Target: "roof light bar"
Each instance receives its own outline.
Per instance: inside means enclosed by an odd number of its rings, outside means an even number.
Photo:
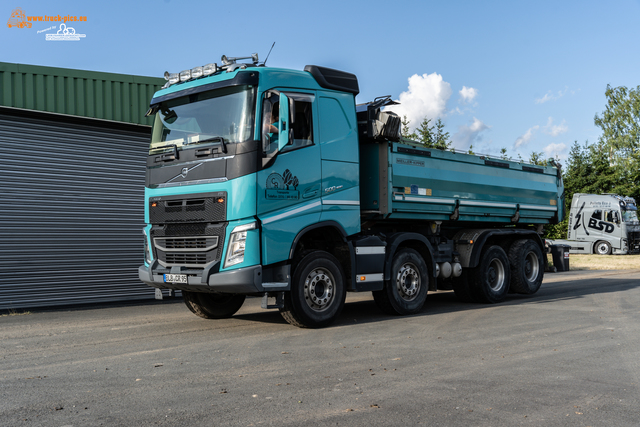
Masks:
[[[248,57],[233,57],[229,58],[224,54],[221,59],[223,65],[219,67],[216,63],[210,63],[203,66],[198,66],[188,70],[184,70],[179,73],[170,73],[165,70],[164,77],[167,82],[162,88],[167,88],[172,85],[177,83],[208,76],[215,74],[221,70],[227,69],[228,72],[235,70],[238,66],[234,65],[238,60],[251,59],[254,65],[258,64],[258,54],[255,53]],[[251,66],[251,64],[241,64],[243,69],[247,66]]]

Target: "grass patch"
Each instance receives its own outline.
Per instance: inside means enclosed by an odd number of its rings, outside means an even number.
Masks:
[[[19,311],[15,309],[10,309],[4,314],[0,314],[0,317],[14,316],[29,315],[32,313],[29,311]]]
[[[640,270],[640,255],[599,255],[577,254],[570,254],[569,262],[570,270]]]

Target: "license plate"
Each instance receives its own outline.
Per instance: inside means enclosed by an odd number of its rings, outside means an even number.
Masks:
[[[167,283],[175,283],[188,284],[188,280],[187,275],[183,274],[164,274],[164,282]]]

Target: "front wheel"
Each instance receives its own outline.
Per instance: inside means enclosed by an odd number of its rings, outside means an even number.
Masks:
[[[219,319],[231,317],[242,307],[245,299],[245,295],[233,294],[205,293],[182,291],[183,299],[189,310],[198,316],[207,319]]]
[[[394,257],[391,269],[391,280],[387,281],[383,290],[373,292],[374,300],[380,309],[388,314],[399,315],[415,314],[421,310],[426,300],[428,289],[429,280],[427,267],[421,255],[413,249],[406,248],[398,251]]]
[[[610,255],[612,251],[612,248],[610,243],[606,241],[598,241],[595,246],[595,253],[599,255]]]
[[[337,259],[330,254],[324,251],[317,250],[309,253],[302,258],[295,268],[290,291],[285,294],[284,307],[280,310],[281,314],[286,321],[294,326],[316,328],[327,326],[336,320],[343,308],[346,296],[346,289],[344,285],[344,275]]]
[[[484,250],[481,257],[479,265],[473,270],[472,277],[472,288],[477,301],[485,303],[496,303],[504,300],[509,290],[510,278],[510,270],[508,258],[504,250],[499,246],[495,245]]]

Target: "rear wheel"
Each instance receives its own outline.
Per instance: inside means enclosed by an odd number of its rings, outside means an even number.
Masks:
[[[344,276],[340,265],[337,259],[327,252],[318,250],[307,254],[297,263],[291,285],[291,291],[285,294],[284,307],[280,310],[281,314],[286,321],[294,326],[315,328],[327,326],[336,320],[343,308],[346,296],[346,290],[344,284]]]
[[[525,239],[514,242],[509,251],[509,260],[511,271],[511,280],[510,289],[515,292],[521,294],[533,294],[537,292],[541,285],[544,273],[544,261],[542,252],[538,244],[531,240]]]
[[[243,304],[245,299],[245,295],[212,293],[203,293],[182,291],[183,298],[186,305],[193,313],[200,317],[207,319],[218,319],[231,317],[240,309]]]
[[[612,251],[612,248],[610,243],[606,241],[598,241],[595,246],[595,253],[599,255],[610,255]]]
[[[427,296],[429,280],[427,267],[421,255],[413,249],[406,248],[398,251],[394,257],[391,269],[391,280],[387,281],[383,290],[373,292],[374,299],[379,308],[386,313],[397,315],[415,314],[421,310],[425,302]]]
[[[505,252],[501,247],[496,245],[485,249],[482,254],[479,265],[473,271],[471,276],[473,281],[472,290],[477,300],[484,303],[495,303],[503,301],[507,294],[509,289],[510,279],[510,270],[507,256]]]

